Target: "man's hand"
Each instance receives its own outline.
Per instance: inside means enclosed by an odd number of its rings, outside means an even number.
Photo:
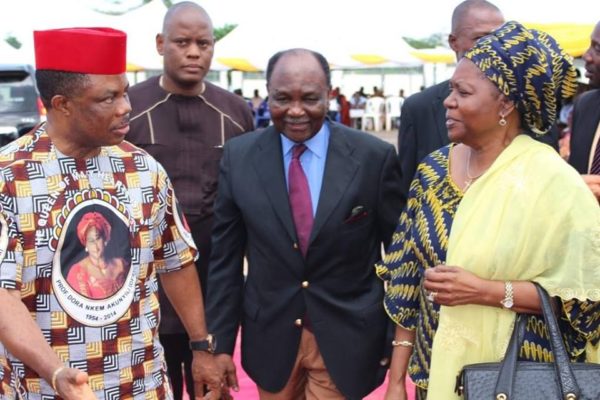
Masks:
[[[598,201],[600,201],[600,175],[588,174],[583,174],[582,177]]]
[[[215,361],[215,357],[210,353],[203,351],[193,351],[192,370],[192,374],[194,382],[195,399],[198,400],[204,399],[217,400],[221,398],[221,392],[223,384],[222,374]],[[208,393],[204,396],[202,395],[204,392],[204,385],[206,385],[208,389]]]
[[[60,371],[59,372],[56,377],[56,388],[60,397],[66,400],[96,400],[97,398],[92,391],[88,383],[89,381],[88,374],[80,370],[72,368],[66,368]]]
[[[231,356],[227,354],[219,354],[215,356],[215,360],[219,368],[224,379],[223,395],[223,399],[231,399],[230,389],[235,392],[239,392],[239,388],[236,371],[236,368]]]

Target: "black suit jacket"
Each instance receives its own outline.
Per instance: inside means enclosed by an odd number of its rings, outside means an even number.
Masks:
[[[595,89],[584,93],[576,99],[574,105],[571,134],[569,163],[581,174],[588,174],[589,159],[595,133],[600,121],[600,89]]]
[[[242,361],[244,368],[261,388],[276,393],[286,384],[297,356],[302,328],[295,325],[295,320],[308,317],[327,368],[339,390],[349,399],[362,398],[382,382],[386,368],[379,365],[388,344],[385,337],[389,321],[382,306],[384,289],[374,270],[374,263],[380,259],[382,243],[387,245],[396,226],[400,211],[399,170],[397,157],[393,146],[365,133],[330,122],[330,138],[322,187],[306,259],[301,255],[289,205],[282,155],[281,138],[273,126],[238,137],[225,143],[215,209],[206,310],[209,330],[218,336],[218,352],[232,353],[239,322],[242,326]],[[245,281],[242,263],[245,254],[249,263]],[[365,212],[356,212],[358,206]]]
[[[401,187],[405,202],[418,165],[422,159],[433,151],[444,146],[449,143],[446,125],[446,111],[443,102],[450,92],[449,87],[449,81],[445,81],[408,97],[403,104],[401,112],[398,140],[398,151],[401,167]]]

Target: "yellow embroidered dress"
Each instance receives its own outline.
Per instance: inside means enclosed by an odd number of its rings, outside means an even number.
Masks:
[[[416,331],[415,346],[408,365],[408,374],[418,387],[428,389],[433,341],[438,326],[440,306],[427,301],[422,282],[425,269],[445,263],[451,229],[456,214],[464,195],[451,179],[449,173],[449,153],[451,146],[447,146],[431,154],[423,160],[412,183],[407,204],[382,264],[376,266],[379,276],[388,283],[384,304],[391,319],[403,328]],[[597,345],[600,309],[598,303],[572,299],[564,301],[559,323],[572,360],[584,361],[587,339]],[[552,357],[543,317],[529,316],[526,333],[520,355],[521,359],[535,361],[550,361]],[[457,374],[453,371],[447,371],[448,378],[453,380]],[[520,141],[534,142],[529,138],[516,140]],[[533,142],[534,146],[543,146]],[[484,219],[480,224],[487,224]]]

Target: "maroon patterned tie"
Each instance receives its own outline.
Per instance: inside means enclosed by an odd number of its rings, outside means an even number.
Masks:
[[[590,174],[593,174],[600,175],[600,143],[598,143],[595,149],[594,156],[590,170]]]
[[[292,149],[292,159],[289,166],[288,176],[289,192],[289,200],[292,212],[301,251],[305,257],[309,240],[313,225],[313,217],[311,197],[308,182],[300,161],[300,157],[306,149],[305,144],[297,144]]]

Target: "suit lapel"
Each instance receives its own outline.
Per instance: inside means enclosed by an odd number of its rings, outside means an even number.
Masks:
[[[439,90],[436,99],[432,102],[431,107],[432,112],[435,122],[436,129],[440,139],[440,143],[447,144],[449,141],[448,136],[448,132],[446,126],[446,118],[445,114],[446,112],[445,108],[442,103],[449,94],[449,84],[444,85],[439,85]]]
[[[583,128],[587,133],[588,138],[589,136],[589,147],[586,147],[591,150],[593,144],[593,140],[600,121],[600,89],[598,89],[593,96],[590,96],[590,100],[586,106],[582,113],[582,124]],[[587,165],[587,158],[586,163]]]
[[[315,238],[331,214],[338,204],[350,183],[358,170],[359,164],[352,156],[354,149],[348,142],[341,129],[338,124],[329,124],[331,133],[328,147],[327,156],[321,191],[311,236],[311,242]]]
[[[577,99],[574,106],[573,127],[571,138],[571,153],[569,157],[569,163],[576,168],[579,173],[583,174],[587,174],[589,170],[589,161],[593,145],[596,130],[600,121],[600,113],[597,111],[600,104],[600,89],[592,93],[588,92],[583,96]]]
[[[292,240],[296,241],[297,239],[290,208],[286,183],[284,173],[282,150],[279,135],[273,127],[268,127],[263,133],[257,144],[257,150],[253,156],[253,165],[259,177],[261,184],[269,199],[272,207],[275,213],[290,236]]]

